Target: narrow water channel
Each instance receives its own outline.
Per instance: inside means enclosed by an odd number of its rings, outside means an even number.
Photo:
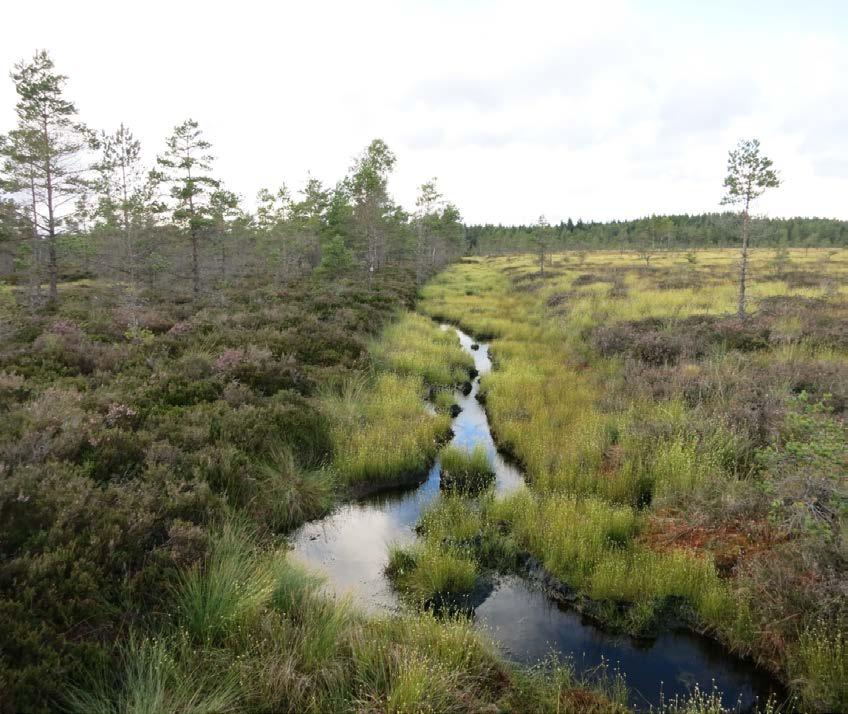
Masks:
[[[633,706],[641,709],[692,691],[696,683],[702,692],[722,691],[725,706],[739,706],[740,711],[747,711],[780,689],[767,675],[731,655],[710,640],[686,631],[665,632],[650,642],[637,641],[627,636],[605,633],[573,611],[557,605],[536,585],[516,576],[500,577],[488,598],[474,610],[475,624],[497,643],[506,657],[521,664],[533,664],[552,655],[570,659],[579,674],[592,675],[603,663],[625,675]],[[358,606],[372,612],[403,607],[384,574],[389,544],[411,542],[415,537],[414,528],[426,506],[438,496],[440,464],[437,459],[421,486],[373,496],[341,506],[323,519],[306,524],[291,538],[295,556],[326,575],[334,592],[349,595]],[[461,345],[473,356],[478,373],[467,396],[457,392],[456,401],[462,410],[452,423],[452,443],[469,448],[483,444],[496,473],[495,490],[504,494],[524,484],[522,473],[497,451],[485,412],[477,399],[481,377],[492,369],[488,344],[476,345],[470,336],[456,329]]]

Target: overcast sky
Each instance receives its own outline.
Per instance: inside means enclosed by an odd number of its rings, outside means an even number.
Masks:
[[[848,4],[843,0],[709,0],[462,1],[232,2],[87,2],[67,0],[60,2],[15,2],[4,5],[0,66],[6,69],[38,48],[49,49],[60,72],[69,75],[68,94],[89,126],[111,129],[123,121],[135,131],[152,161],[172,127],[187,116],[198,120],[215,149],[217,174],[251,203],[260,186],[300,188],[309,173],[331,184],[343,175],[358,152],[374,137],[382,137],[399,157],[392,192],[406,207],[412,206],[417,186],[433,175],[469,222],[532,222],[542,213],[550,220],[626,218],[658,213],[718,210],[727,152],[740,137],[758,137],[780,171],[785,184],[760,201],[757,210],[773,215],[814,215],[848,218]],[[15,97],[11,80],[0,81],[0,133],[12,127]]]

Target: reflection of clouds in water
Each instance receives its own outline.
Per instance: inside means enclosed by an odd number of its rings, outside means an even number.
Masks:
[[[380,510],[374,506],[347,506],[321,523],[310,524],[299,533],[295,545],[296,554],[310,566],[329,574],[331,589],[337,593],[350,592],[356,604],[372,609],[396,606],[396,599],[387,586],[383,573],[387,558],[387,548],[390,543],[412,539],[413,534],[397,509]]]

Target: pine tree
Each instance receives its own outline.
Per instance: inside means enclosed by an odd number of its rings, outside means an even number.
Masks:
[[[354,203],[354,216],[364,240],[366,264],[369,275],[369,286],[372,281],[375,273],[385,261],[388,227],[385,221],[395,208],[390,199],[387,192],[388,177],[396,162],[395,156],[382,139],[374,139],[356,161],[347,180],[347,191]]]
[[[172,214],[174,222],[188,235],[191,247],[191,262],[192,290],[195,300],[199,297],[201,290],[200,258],[199,254],[201,240],[208,236],[214,226],[211,204],[212,193],[218,188],[219,182],[207,174],[212,168],[213,156],[208,152],[212,145],[204,139],[196,121],[189,119],[174,128],[172,135],[166,140],[166,152],[156,159],[161,169],[159,179],[170,185],[170,195],[174,202]]]
[[[762,195],[767,188],[780,186],[777,172],[772,169],[773,161],[760,154],[760,144],[757,139],[740,141],[736,149],[729,152],[728,161],[728,174],[724,182],[726,193],[722,200],[722,205],[742,205],[742,224],[739,287],[737,312],[740,318],[745,318],[747,305],[746,288],[750,226],[750,216],[749,211],[752,201]]]
[[[113,134],[102,133],[100,139],[101,157],[95,168],[97,177],[94,183],[97,194],[96,216],[102,223],[101,228],[109,234],[107,240],[117,249],[108,251],[111,258],[110,271],[120,276],[125,288],[133,327],[137,319],[138,299],[140,274],[146,265],[151,249],[149,237],[157,207],[154,200],[155,183],[142,163],[140,143],[128,128],[122,124]]]
[[[63,94],[66,77],[55,72],[53,62],[45,51],[38,51],[31,61],[16,64],[11,75],[19,98],[16,107],[17,125],[2,144],[5,190],[16,193],[27,207],[31,217],[34,253],[42,241],[46,242],[50,304],[58,301],[58,241],[64,225],[73,218],[77,198],[86,185],[85,148],[91,144],[91,134],[76,119],[77,109]]]

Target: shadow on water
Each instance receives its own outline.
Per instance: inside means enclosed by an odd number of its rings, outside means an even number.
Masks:
[[[711,692],[715,688],[724,693],[724,705],[748,710],[772,694],[781,695],[781,690],[772,679],[748,663],[737,659],[709,640],[686,631],[668,631],[649,642],[607,633],[581,618],[578,613],[558,606],[533,584],[515,576],[500,578],[489,596],[475,610],[475,622],[499,645],[505,656],[521,664],[533,664],[554,655],[571,659],[579,675],[591,675],[604,662],[624,675],[632,692],[631,705],[644,708],[692,691],[696,683],[702,692]],[[384,573],[388,543],[409,543],[415,539],[414,528],[425,508],[438,496],[440,464],[437,459],[421,486],[372,496],[357,502],[345,504],[323,519],[306,524],[291,538],[295,556],[326,574],[334,593],[348,593],[356,604],[371,612],[400,609],[401,604]],[[468,448],[483,445],[496,472],[495,490],[504,494],[524,484],[520,470],[497,451],[485,411],[477,399],[480,384],[477,376],[468,395],[457,392],[454,398],[462,410],[452,422],[453,444]],[[488,345],[481,342],[476,350],[471,337],[457,329],[461,344],[473,357],[480,377],[492,369]]]

